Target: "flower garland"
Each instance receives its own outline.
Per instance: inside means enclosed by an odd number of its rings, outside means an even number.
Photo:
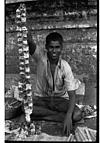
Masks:
[[[30,117],[30,113],[31,114],[33,109],[32,96],[32,92],[30,80],[30,75],[29,58],[29,49],[27,39],[27,33],[28,31],[26,25],[26,9],[25,4],[20,4],[19,8],[16,11],[16,20],[17,28],[16,26],[17,36],[17,42],[19,54],[19,67],[20,75],[20,79],[18,83],[19,95],[20,100],[23,101],[24,105],[25,117],[27,122],[30,122],[31,121]]]

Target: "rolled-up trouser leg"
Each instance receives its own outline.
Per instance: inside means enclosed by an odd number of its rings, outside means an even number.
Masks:
[[[39,98],[34,98],[33,103],[33,111],[32,116],[36,116],[40,117],[38,116],[43,117],[44,115],[45,119],[63,122],[64,120],[64,118],[67,112],[68,108],[69,101],[66,99],[59,97],[54,98],[54,104],[55,102],[53,109],[50,105],[49,107],[50,100],[50,97],[37,97]],[[75,122],[79,121],[82,117],[82,114],[80,109],[75,105],[75,106],[72,116],[72,121]]]
[[[49,101],[48,98],[40,97],[33,97],[33,113],[32,111],[31,118],[32,116],[37,117],[42,117],[46,116],[53,115],[57,114],[57,111],[54,111],[48,108]]]
[[[55,100],[55,104],[53,108],[53,109],[56,109],[54,110],[60,112],[59,115],[59,117],[61,112],[62,114],[61,113],[62,116],[62,120],[64,116],[63,114],[64,112],[66,116],[67,110],[68,112],[69,100],[61,97],[58,97],[57,99],[57,97],[53,100]],[[75,122],[76,122],[82,119],[82,113],[78,106],[76,105],[75,104],[74,110],[72,116],[72,121]],[[50,107],[51,108],[52,110],[52,107]],[[48,104],[48,106],[49,106],[49,105]]]
[[[48,120],[59,122],[64,122],[65,117],[67,112],[66,113],[64,112],[57,112],[56,114],[52,114],[44,117],[46,118],[43,119]],[[72,122],[74,123],[80,121],[82,118],[82,114],[80,110],[77,106],[75,106],[74,111],[72,115]]]
[[[54,115],[58,113],[58,112],[50,110],[50,109],[40,106],[33,106],[33,110],[32,114],[35,116],[41,116],[44,117],[42,116]]]
[[[55,99],[55,107],[54,107],[55,111],[58,111],[60,117],[60,113],[62,117],[59,119],[59,118],[58,119],[60,120],[60,119],[63,119],[63,117],[65,117],[66,114],[67,114],[67,111],[68,111],[68,106],[69,106],[69,100],[60,97]],[[72,115],[72,120],[73,122],[76,122],[82,119],[82,113],[81,111],[77,105],[75,105],[74,110]],[[52,107],[51,108],[52,109]],[[62,114],[61,113],[62,113]],[[63,115],[64,114],[64,115]]]

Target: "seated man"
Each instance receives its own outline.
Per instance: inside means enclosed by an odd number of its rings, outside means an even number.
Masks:
[[[41,47],[36,47],[33,40],[30,32],[28,32],[28,38],[29,50],[32,57],[36,60],[37,64],[37,74],[36,91],[34,92],[33,103],[33,111],[32,115],[43,116],[52,115],[52,117],[59,117],[58,121],[64,121],[64,132],[67,131],[67,135],[69,135],[72,128],[72,121],[77,121],[80,117],[81,119],[81,113],[78,107],[76,106],[75,105],[75,91],[79,86],[79,84],[80,82],[74,78],[71,68],[67,62],[61,58],[61,53],[63,49],[63,39],[61,35],[59,33],[55,32],[51,33],[46,37],[46,41],[45,50],[43,51],[42,52],[43,48]],[[38,111],[38,112],[36,111],[37,109]],[[56,118],[55,118],[56,120],[58,119]]]

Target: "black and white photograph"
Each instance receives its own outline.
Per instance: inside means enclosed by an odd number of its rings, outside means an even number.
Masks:
[[[99,2],[96,0],[5,0],[4,4],[5,6],[5,44],[4,49],[5,63],[5,70],[4,75],[5,79],[4,86],[4,123],[5,121],[4,130],[4,140],[12,142],[13,141],[46,141],[77,142],[96,142],[98,133],[97,126],[97,112],[98,108],[97,103],[97,49],[97,32],[98,22],[97,24],[98,16],[98,6]]]

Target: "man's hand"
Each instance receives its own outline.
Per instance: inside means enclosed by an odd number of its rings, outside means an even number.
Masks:
[[[70,133],[70,132],[72,129],[72,114],[74,110],[75,102],[75,91],[68,91],[69,99],[69,106],[65,117],[64,124],[64,134],[65,132],[68,137]]]
[[[72,131],[72,116],[70,114],[66,114],[64,122],[64,135],[65,133],[68,137],[70,134],[71,129]]]

